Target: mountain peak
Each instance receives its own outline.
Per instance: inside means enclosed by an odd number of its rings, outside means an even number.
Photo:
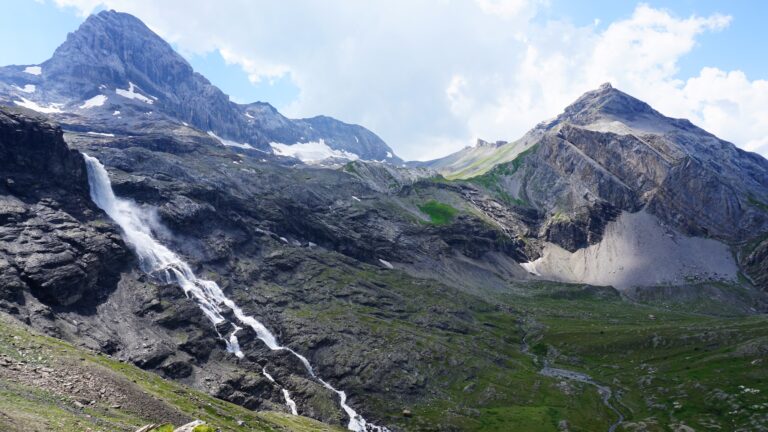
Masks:
[[[613,88],[610,82],[605,82],[607,83],[603,83],[599,88],[599,90],[606,90],[611,89]]]
[[[586,92],[573,103],[565,108],[564,112],[556,119],[555,124],[567,122],[579,125],[586,125],[605,119],[629,123],[635,122],[643,118],[660,120],[666,118],[648,104],[615,88],[608,81],[596,89]]]
[[[48,77],[69,82],[69,88],[61,89],[70,95],[77,96],[96,91],[94,86],[105,85],[112,87],[126,88],[130,83],[134,83],[146,91],[160,93],[172,90],[180,80],[189,80],[194,73],[192,67],[166,42],[159,36],[153,32],[139,19],[129,14],[112,10],[101,12],[86,19],[76,31],[69,34],[65,42],[57,48],[51,59],[44,63],[43,69]],[[73,75],[80,78],[73,80]]]

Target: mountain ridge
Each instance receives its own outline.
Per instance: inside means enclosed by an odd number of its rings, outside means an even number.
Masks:
[[[647,133],[662,135],[673,132],[688,131],[705,138],[707,144],[724,148],[733,153],[738,153],[754,163],[766,165],[766,159],[759,154],[743,150],[732,144],[718,138],[687,120],[666,117],[648,104],[615,88],[609,83],[604,83],[598,88],[584,93],[553,119],[541,122],[519,139],[501,144],[495,152],[488,152],[488,146],[477,145],[463,149],[450,155],[430,161],[410,163],[416,166],[432,168],[452,179],[464,179],[483,174],[497,164],[511,161],[520,153],[530,147],[541,133],[569,123],[598,131],[640,135]],[[689,154],[701,154],[711,156],[706,152],[690,147],[691,142],[682,142]]]

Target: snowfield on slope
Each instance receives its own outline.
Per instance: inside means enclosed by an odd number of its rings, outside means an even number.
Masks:
[[[152,96],[148,97],[142,94],[135,91],[135,85],[131,82],[129,82],[129,89],[115,89],[116,94],[126,98],[140,101],[152,105],[157,98]]]
[[[88,109],[103,106],[107,100],[107,96],[103,95],[98,95],[89,99],[79,106],[80,109]]]
[[[62,112],[61,108],[62,104],[51,104],[47,106],[42,106],[33,101],[29,100],[25,98],[21,98],[21,101],[14,101],[14,104],[34,111],[47,114],[56,113],[60,113]]]
[[[40,66],[29,66],[24,69],[24,72],[29,74],[38,76],[42,74],[42,70]]]
[[[297,143],[292,145],[279,143],[269,143],[276,154],[283,156],[293,157],[307,163],[319,162],[331,158],[347,159],[352,161],[360,159],[357,154],[341,150],[335,150],[330,148],[322,138],[318,141],[312,141],[304,143]]]
[[[36,86],[31,84],[26,84],[23,88],[15,85],[13,87],[15,90],[20,91],[26,93],[34,93],[36,90]]]
[[[225,139],[220,137],[213,132],[208,130],[207,134],[212,137],[218,140],[222,145],[231,147],[235,147],[245,149],[254,149],[254,147],[247,143],[238,143],[234,141]]]

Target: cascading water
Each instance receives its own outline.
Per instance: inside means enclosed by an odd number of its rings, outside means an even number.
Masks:
[[[291,399],[289,391],[285,388],[281,388],[285,400],[293,415],[298,415],[297,406],[295,402]],[[266,370],[266,368],[262,368],[262,373],[269,381],[276,385],[279,385],[273,377]]]
[[[300,360],[310,375],[325,387],[338,395],[341,407],[349,417],[348,429],[352,431],[372,431],[387,432],[387,428],[370,424],[346,403],[347,396],[344,391],[338,390],[316,375],[315,371],[307,358],[291,349],[280,345],[275,337],[263,324],[253,317],[245,314],[232,300],[227,298],[216,282],[197,278],[188,264],[175,253],[157,241],[152,234],[151,227],[157,223],[149,212],[128,200],[117,198],[113,192],[107,171],[97,159],[84,154],[87,167],[91,198],[122,230],[124,239],[137,255],[141,269],[152,276],[160,277],[167,283],[177,283],[183,290],[187,296],[193,298],[197,304],[213,324],[217,326],[227,321],[223,314],[229,309],[240,324],[251,328],[270,350],[288,352]],[[236,335],[241,328],[234,323],[230,323],[235,327],[228,338],[223,338],[227,346],[227,350],[239,358],[243,357]],[[283,393],[290,408],[295,414],[295,406],[287,390],[283,388]]]

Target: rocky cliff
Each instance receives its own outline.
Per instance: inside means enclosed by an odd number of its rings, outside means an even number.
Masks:
[[[15,309],[14,303],[23,303],[26,296],[31,294],[43,302],[52,306],[69,306],[79,302],[90,302],[114,289],[121,269],[130,265],[131,259],[117,231],[110,225],[101,222],[99,212],[90,200],[84,162],[80,154],[66,145],[60,128],[41,119],[33,119],[13,111],[1,111],[0,116],[0,159],[2,163],[0,190],[0,262],[2,280],[1,289],[6,308]]]

